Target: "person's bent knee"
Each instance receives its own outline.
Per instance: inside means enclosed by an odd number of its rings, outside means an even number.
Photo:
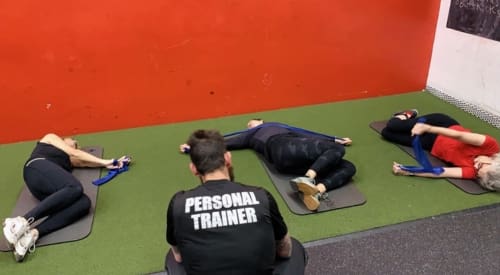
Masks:
[[[84,190],[82,185],[78,183],[72,183],[67,186],[67,187],[71,192],[74,195],[78,197],[84,194]]]
[[[341,158],[345,155],[346,152],[345,147],[344,145],[337,144],[335,145],[339,145],[341,146],[337,146],[335,149],[335,151],[339,154]]]
[[[83,194],[80,199],[78,203],[79,203],[80,207],[81,210],[83,214],[87,214],[90,210],[92,206],[92,203],[90,199],[87,195]]]
[[[390,134],[391,131],[386,127],[381,130],[381,135],[384,139],[389,140]]]
[[[353,177],[357,171],[357,170],[354,164],[348,161],[346,161],[344,167],[345,165],[345,170],[346,174],[350,177]]]

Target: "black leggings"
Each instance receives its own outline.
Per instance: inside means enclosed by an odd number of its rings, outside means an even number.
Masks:
[[[316,138],[303,137],[292,134],[284,134],[273,137],[268,141],[267,148],[270,160],[278,171],[282,173],[301,174],[305,174],[309,169],[314,170],[317,174],[317,182],[323,183],[328,191],[339,187],[349,182],[356,171],[355,166],[350,162],[343,159],[345,152],[344,146],[328,140]]]
[[[25,219],[33,218],[37,220],[44,217],[48,217],[36,227],[40,237],[73,223],[88,213],[91,206],[91,201],[83,192],[83,188],[80,182],[69,172],[52,162],[44,159],[38,159],[27,163],[24,168],[23,175],[27,186],[30,191],[40,202],[37,206],[24,215]]]
[[[459,123],[454,119],[444,114],[438,113],[434,113],[421,116],[417,118],[402,120],[393,116],[388,122],[386,126],[382,131],[381,134],[386,140],[399,144],[407,146],[412,146],[412,141],[411,130],[421,117],[426,119],[425,123],[430,125],[442,127],[447,128],[453,125],[459,125]],[[424,133],[420,138],[421,143],[424,150],[431,151],[433,145],[436,139],[437,135],[429,133]]]

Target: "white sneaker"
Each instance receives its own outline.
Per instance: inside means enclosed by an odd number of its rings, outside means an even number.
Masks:
[[[28,251],[31,253],[35,251],[35,242],[37,241],[38,237],[38,231],[34,230],[30,230],[26,232],[25,232],[23,236],[16,242],[14,249],[14,255],[17,262],[19,262],[23,261]]]
[[[29,230],[29,221],[24,218],[25,217],[17,216],[19,217],[11,218],[6,218],[3,223],[3,233],[7,241],[11,247],[15,245],[20,238]]]

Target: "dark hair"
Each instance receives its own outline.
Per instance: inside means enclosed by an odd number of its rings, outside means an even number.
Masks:
[[[190,147],[190,151],[189,152],[191,160],[200,175],[204,175],[223,167],[225,164],[224,154],[226,150],[224,139],[222,135],[216,130],[197,130],[191,134],[187,142]]]

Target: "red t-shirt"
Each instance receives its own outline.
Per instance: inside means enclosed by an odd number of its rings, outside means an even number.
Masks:
[[[491,156],[499,152],[499,146],[496,140],[490,136],[486,135],[486,138],[483,144],[479,146],[470,145],[446,136],[438,135],[430,153],[440,159],[462,168],[462,178],[469,179],[474,179],[476,176],[476,172],[474,166],[474,158],[480,155]],[[470,132],[470,130],[466,129],[459,125],[454,125],[448,128],[459,131],[466,132]]]

